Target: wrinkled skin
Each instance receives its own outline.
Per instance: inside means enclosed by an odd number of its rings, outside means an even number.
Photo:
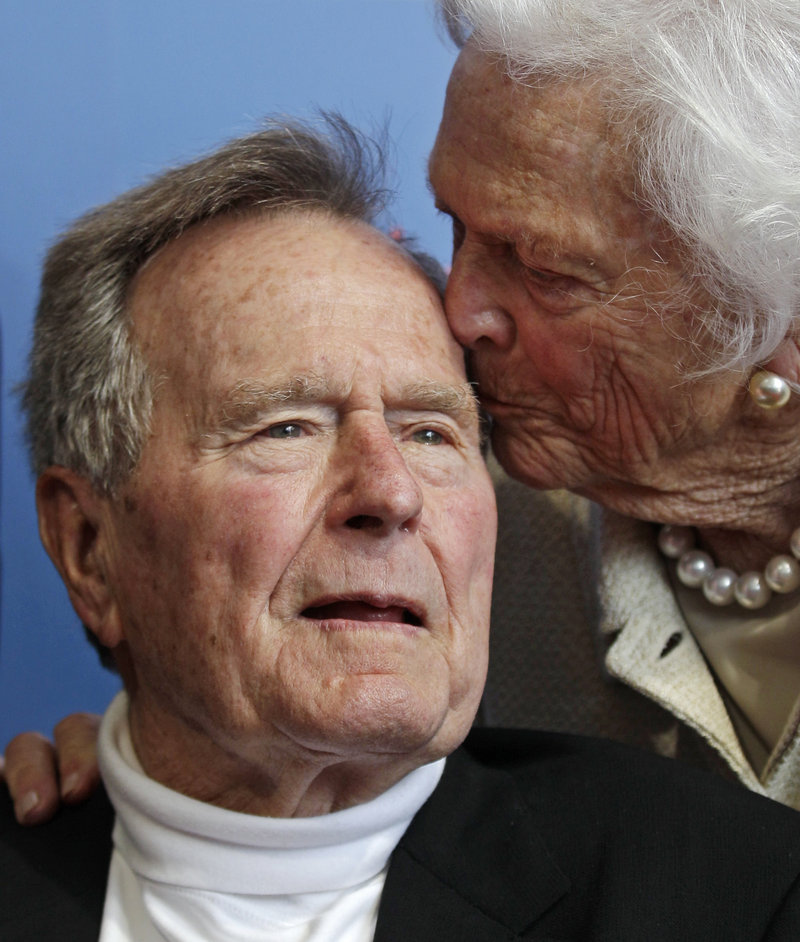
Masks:
[[[83,621],[116,653],[131,699],[131,728],[137,754],[150,776],[194,797],[238,810],[284,816],[322,813],[371,798],[415,767],[451,752],[466,734],[478,705],[486,669],[495,515],[492,487],[481,454],[477,406],[465,378],[461,351],[450,335],[435,290],[399,248],[370,227],[296,215],[274,219],[222,220],[191,230],[151,259],[137,277],[130,304],[135,338],[159,382],[149,438],[133,476],[114,498],[101,498],[65,468],[48,471],[37,490],[46,539]]]
[[[536,487],[569,487],[636,517],[700,525],[701,540],[718,560],[740,571],[762,566],[773,553],[785,551],[790,532],[800,519],[798,397],[778,415],[766,416],[748,400],[744,377],[729,373],[704,382],[686,380],[698,361],[688,339],[706,341],[692,314],[708,302],[690,277],[677,244],[630,197],[635,188],[631,165],[605,121],[595,89],[581,82],[536,88],[513,86],[496,65],[467,45],[454,70],[429,172],[439,207],[453,217],[454,263],[446,300],[448,317],[455,335],[470,348],[484,399],[495,420],[493,446],[509,473]],[[33,791],[49,797],[34,805],[31,821],[49,814],[55,792],[53,747],[32,735],[21,737],[11,765],[21,768],[18,808]],[[789,337],[765,366],[800,383],[800,356],[796,339]],[[60,761],[91,775],[92,759],[83,749],[59,754]]]
[[[631,160],[605,112],[598,84],[589,79],[526,87],[510,80],[497,62],[467,43],[452,73],[441,125],[430,163],[430,179],[439,207],[453,218],[454,258],[446,296],[448,319],[456,337],[469,348],[484,404],[495,420],[492,445],[507,471],[535,488],[567,487],[635,517],[712,527],[745,526],[777,548],[786,547],[786,450],[770,452],[774,439],[765,429],[763,414],[748,400],[743,375],[729,371],[701,381],[689,376],[706,362],[693,344],[696,339],[707,353],[711,346],[696,315],[712,303],[693,279],[676,240],[633,199],[635,184]],[[753,520],[743,520],[742,495]],[[793,440],[785,415],[784,442]]]

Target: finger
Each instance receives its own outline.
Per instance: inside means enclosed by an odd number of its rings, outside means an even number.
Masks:
[[[53,745],[43,736],[37,733],[30,732],[17,735],[6,747],[4,766],[5,778],[14,804],[15,816],[20,824],[35,824],[50,819],[60,805],[58,776]]]
[[[96,788],[99,781],[96,746],[100,720],[98,715],[86,713],[75,713],[60,721],[54,729],[54,740],[61,785],[61,798],[66,803],[74,803],[82,801]]]

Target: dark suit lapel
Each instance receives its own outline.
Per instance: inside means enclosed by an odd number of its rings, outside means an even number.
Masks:
[[[375,942],[392,942],[403,939],[437,942],[484,942],[518,936],[569,890],[569,881],[555,865],[513,780],[506,773],[484,767],[461,749],[448,759],[444,776],[428,803],[420,810],[393,854],[380,907]]]

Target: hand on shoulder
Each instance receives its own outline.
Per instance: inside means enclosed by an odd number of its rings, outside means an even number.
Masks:
[[[97,787],[99,779],[96,751],[96,743],[100,719],[96,714],[74,713],[59,722],[53,731],[53,742],[37,732],[25,732],[13,738],[7,746],[0,768],[14,803],[15,814],[20,824],[35,825],[50,820],[62,804],[74,804],[85,800]]]

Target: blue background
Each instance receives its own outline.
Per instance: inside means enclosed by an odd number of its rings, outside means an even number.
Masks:
[[[0,627],[0,749],[14,733],[35,727],[47,733],[58,718],[75,709],[101,710],[119,685],[115,677],[99,667],[55,573],[40,544],[16,398],[11,391],[24,372],[42,256],[49,242],[75,216],[150,176],[167,164],[188,159],[233,136],[255,129],[260,117],[275,112],[311,117],[316,106],[335,109],[367,130],[387,120],[395,143],[394,162],[399,195],[391,221],[420,236],[423,246],[445,262],[449,253],[449,226],[435,215],[425,183],[425,164],[439,118],[447,76],[456,54],[437,29],[431,7],[425,0],[157,0],[28,0],[5,4],[0,49],[0,310],[2,321],[2,603]]]

